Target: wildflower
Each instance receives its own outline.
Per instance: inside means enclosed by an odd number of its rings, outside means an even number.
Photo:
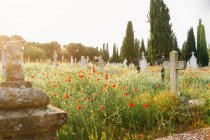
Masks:
[[[56,97],[56,93],[54,93],[53,96]]]
[[[156,84],[156,87],[160,87],[160,84]]]
[[[64,93],[64,97],[65,99],[69,98],[69,95],[65,94]]]
[[[210,84],[208,84],[208,87],[210,87]]]
[[[83,107],[80,105],[78,105],[77,108],[79,110]]]
[[[144,136],[142,134],[137,134],[137,139],[140,139]]]
[[[84,79],[84,75],[80,75],[81,80],[83,77]]]
[[[57,86],[57,84],[55,82],[53,86],[55,89]]]
[[[100,78],[97,78],[97,81],[100,81]]]
[[[143,108],[148,108],[149,105],[147,104],[142,105],[145,107]]]
[[[116,86],[116,84],[113,84],[112,87],[115,88]]]
[[[107,85],[109,84],[104,84],[105,87],[109,86]]]
[[[129,104],[130,107],[133,107],[134,105],[133,101],[132,103],[131,101]]]
[[[31,78],[35,78],[35,76],[31,76]]]
[[[124,95],[127,96],[128,96],[128,92],[125,92]]]
[[[99,108],[101,109],[99,110],[102,110],[106,107],[103,105],[102,104]]]

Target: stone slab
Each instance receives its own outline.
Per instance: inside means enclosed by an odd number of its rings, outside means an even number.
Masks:
[[[50,100],[49,98],[42,90],[33,88],[1,88],[0,91],[0,109],[8,109],[13,108],[13,109],[17,108],[21,108],[38,107],[45,107],[49,104]]]
[[[30,140],[35,139],[39,140],[43,139],[47,137],[52,137],[52,139],[56,139],[56,129],[60,128],[62,125],[67,123],[67,115],[64,111],[57,108],[51,105],[46,106],[48,107],[37,108],[19,109],[14,110],[2,109],[0,111],[0,140],[8,138],[8,140],[25,139]]]

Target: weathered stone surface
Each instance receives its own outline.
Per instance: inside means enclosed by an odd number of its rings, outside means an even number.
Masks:
[[[31,88],[1,88],[0,91],[0,109],[17,108],[35,107],[44,107],[48,105],[49,103],[49,98],[42,90]]]
[[[3,82],[1,83],[1,87],[5,87],[18,88],[31,88],[32,86],[31,82],[23,81],[6,81],[8,82]]]
[[[6,80],[9,81],[24,81],[24,74],[23,69],[21,64],[24,62],[22,62],[23,56],[23,48],[24,48],[21,43],[20,41],[10,41],[6,43],[6,56],[7,60],[6,69],[7,74],[6,75]]]
[[[10,140],[17,140],[21,139],[21,140],[25,139],[30,140],[34,139],[39,140],[56,139],[56,129],[67,123],[67,115],[64,111],[54,107],[51,105],[46,106],[48,107],[36,108],[20,109],[12,110],[4,109],[0,110],[0,140],[7,138]]]

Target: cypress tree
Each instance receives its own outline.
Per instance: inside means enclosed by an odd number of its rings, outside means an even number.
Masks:
[[[139,53],[140,49],[140,41],[136,38],[135,37],[134,44],[135,54],[135,58],[139,58],[140,56],[140,51]]]
[[[132,23],[130,20],[127,25],[126,34],[125,38],[124,36],[123,44],[121,49],[121,53],[122,59],[126,58],[128,60],[129,64],[133,58],[135,58],[134,42],[134,35]]]
[[[139,53],[140,55],[141,58],[142,56],[142,52],[146,53],[145,49],[144,40],[142,39]]]
[[[150,3],[149,21],[150,23],[150,35],[151,45],[148,49],[148,50],[152,64],[153,63],[158,59],[159,59],[162,57],[162,53],[165,52],[165,56],[168,57],[170,52],[173,48],[173,33],[172,28],[171,30],[172,24],[170,23],[170,19],[169,10],[167,6],[166,6],[163,0],[151,0]]]
[[[199,21],[198,30],[198,34],[197,38],[198,46],[197,45],[198,49],[197,48],[198,52],[198,62],[202,67],[204,66],[208,66],[209,57],[208,55],[207,48],[207,44],[205,34],[205,28],[203,24],[202,23],[201,18]]]
[[[194,54],[197,55],[196,47],[195,42],[194,32],[192,26],[188,32],[187,39],[186,51],[185,56],[186,54],[185,59],[187,62],[191,57],[192,52],[196,53]]]

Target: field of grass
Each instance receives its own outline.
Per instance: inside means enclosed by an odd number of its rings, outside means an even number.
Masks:
[[[182,98],[177,97],[169,92],[169,71],[166,71],[165,81],[161,83],[160,67],[149,67],[147,71],[138,73],[136,70],[126,70],[120,67],[114,68],[106,67],[107,71],[119,70],[119,72],[114,74],[109,72],[101,73],[96,70],[90,69],[86,69],[82,70],[78,67],[72,67],[68,64],[62,64],[56,69],[46,64],[39,64],[31,63],[24,66],[26,81],[31,81],[34,87],[44,90],[51,97],[51,104],[64,110],[68,113],[68,124],[63,127],[58,132],[59,139],[64,140],[87,140],[85,139],[95,140],[102,139],[100,140],[145,139],[152,139],[176,133],[203,127],[210,127],[210,68],[205,68],[197,70],[185,70],[179,71],[179,90]],[[200,99],[205,103],[201,105],[195,106],[187,104],[186,99]]]

